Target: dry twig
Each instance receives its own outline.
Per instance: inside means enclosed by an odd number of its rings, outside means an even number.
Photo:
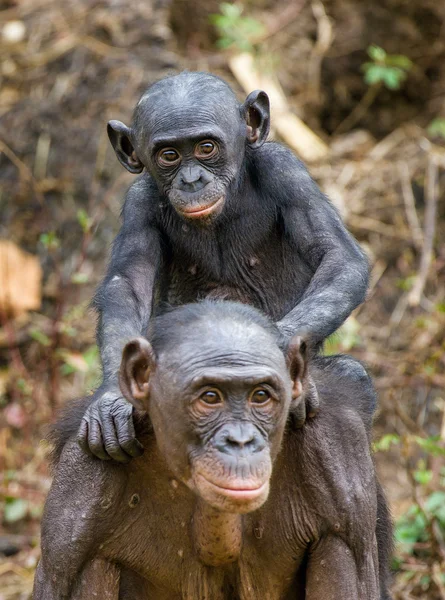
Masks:
[[[402,194],[404,202],[406,215],[413,239],[413,243],[417,249],[421,249],[423,245],[423,236],[415,205],[415,200],[412,188],[408,165],[404,162],[400,161],[398,164],[398,168],[400,176],[402,190]]]
[[[426,205],[424,223],[424,241],[419,269],[415,282],[408,296],[408,304],[411,306],[418,306],[420,302],[426,283],[428,274],[432,260],[434,237],[435,233],[438,193],[437,185],[438,183],[438,166],[436,161],[434,155],[430,155],[427,172],[426,199]]]
[[[334,37],[332,24],[330,19],[327,15],[323,3],[319,0],[313,0],[311,4],[313,14],[317,22],[317,39],[312,51],[308,67],[308,96],[313,102],[320,103],[320,98],[321,66],[323,59],[330,47]]]

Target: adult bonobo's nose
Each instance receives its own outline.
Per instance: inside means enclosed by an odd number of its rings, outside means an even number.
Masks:
[[[249,423],[238,422],[227,425],[221,429],[215,437],[215,445],[218,450],[225,453],[234,455],[243,453],[252,453],[262,451],[265,447],[265,441],[263,437],[253,425]]]
[[[195,192],[199,191],[207,185],[211,180],[211,176],[205,170],[200,167],[194,167],[184,167],[181,171],[179,179],[180,188],[184,191],[189,192]]]

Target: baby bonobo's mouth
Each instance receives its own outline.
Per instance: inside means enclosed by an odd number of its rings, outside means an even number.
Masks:
[[[181,213],[188,218],[201,218],[209,215],[219,208],[224,201],[224,197],[220,197],[211,203],[204,205],[194,207],[181,210]]]

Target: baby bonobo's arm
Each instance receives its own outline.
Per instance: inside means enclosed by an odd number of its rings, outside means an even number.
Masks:
[[[288,340],[297,333],[303,334],[309,346],[315,347],[321,343],[340,326],[356,307],[364,300],[368,284],[369,274],[368,261],[356,241],[346,229],[337,212],[312,179],[302,164],[298,162],[298,168],[294,169],[295,177],[287,179],[288,195],[292,200],[282,209],[285,233],[295,246],[300,258],[306,262],[313,272],[313,277],[298,304],[276,324]],[[318,408],[318,395],[314,385],[309,377],[305,394],[306,408],[309,415],[314,415]]]
[[[103,367],[103,383],[93,396],[92,401],[83,418],[78,435],[78,442],[84,451],[104,460],[112,458],[122,463],[142,454],[143,449],[135,436],[132,405],[123,398],[118,385],[118,374],[123,348],[128,340],[140,335],[145,335],[152,310],[153,288],[159,267],[161,251],[158,231],[150,224],[147,207],[152,199],[140,187],[143,182],[136,182],[129,191],[123,211],[123,225],[115,240],[107,274],[96,295],[95,305],[99,313],[98,341]]]

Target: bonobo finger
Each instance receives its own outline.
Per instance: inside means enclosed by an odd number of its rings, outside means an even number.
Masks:
[[[90,450],[88,443],[88,423],[86,419],[82,419],[82,421],[77,435],[76,440],[83,452],[90,456],[93,456]]]
[[[105,451],[107,452],[108,456],[120,463],[126,463],[130,461],[131,456],[127,454],[120,446],[117,436],[113,417],[109,416],[106,420],[102,419],[102,428]]]
[[[305,399],[307,416],[310,418],[314,417],[318,412],[320,403],[318,393],[315,385],[312,379],[313,378],[309,378],[307,391],[306,392],[304,398]]]
[[[118,442],[121,448],[131,457],[135,458],[141,456],[144,451],[144,447],[136,438],[133,420],[133,415],[131,411],[130,416],[125,418],[124,415],[119,415],[115,416],[114,421]]]
[[[305,402],[303,398],[295,408],[293,408],[290,414],[290,418],[292,427],[296,429],[301,428],[304,424],[306,420],[306,406]]]
[[[90,418],[88,425],[88,443],[90,452],[95,456],[103,460],[110,460],[110,458],[106,452],[104,446],[103,442],[101,429],[98,421],[94,418]]]

